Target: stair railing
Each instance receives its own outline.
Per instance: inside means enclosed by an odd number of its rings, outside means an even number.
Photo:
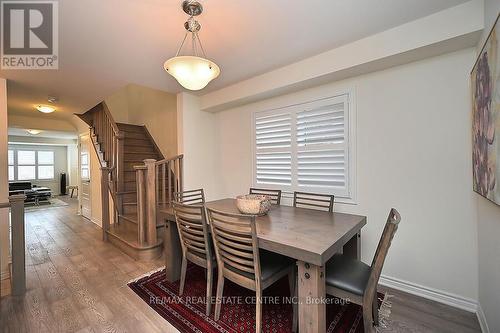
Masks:
[[[108,190],[111,195],[114,214],[114,222],[118,223],[118,217],[122,212],[122,200],[120,194],[123,190],[124,184],[124,162],[124,133],[120,131],[104,101],[79,117],[90,125],[92,141],[96,150],[101,166],[102,219],[103,239],[107,241],[107,232],[110,226],[109,199],[105,194]]]
[[[174,157],[158,161],[151,159],[144,160],[144,165],[133,167],[136,171],[136,177],[138,201],[138,241],[140,245],[154,245],[157,241],[157,208],[167,208],[173,199],[173,193],[178,192],[183,190],[183,155],[179,155]]]
[[[26,249],[25,238],[25,212],[24,205],[25,195],[14,195],[9,197],[9,202],[4,203],[0,203],[0,208],[10,208],[10,251],[12,259],[11,285],[12,296],[20,296],[24,294],[26,290],[26,274],[25,253]]]

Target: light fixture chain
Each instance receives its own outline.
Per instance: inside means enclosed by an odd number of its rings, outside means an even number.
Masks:
[[[207,58],[202,44],[198,34],[199,33],[195,32],[194,33],[199,44],[204,58]]]
[[[186,40],[188,34],[187,30],[185,34],[185,35],[176,53],[176,57],[178,56]]]

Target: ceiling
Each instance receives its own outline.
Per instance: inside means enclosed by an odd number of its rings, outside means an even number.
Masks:
[[[9,113],[22,115],[41,116],[33,107],[46,101],[48,95],[58,96],[57,112],[43,116],[65,119],[69,119],[73,113],[82,113],[129,82],[175,93],[183,89],[162,68],[164,61],[174,55],[184,34],[183,24],[187,17],[180,7],[181,0],[89,0],[83,1],[59,0],[59,70],[46,70],[0,71],[0,76],[8,79],[8,103]],[[208,85],[201,93],[205,93],[359,39],[468,1],[466,0],[303,0],[265,0],[241,1],[202,0],[205,10],[199,20],[202,25],[200,36],[208,57],[215,61],[221,68],[221,76]]]
[[[60,131],[46,130],[42,130],[39,134],[33,135],[28,133],[25,129],[15,128],[9,128],[8,131],[8,136],[35,137],[51,138],[58,139],[77,139],[77,136],[78,137],[76,133]]]

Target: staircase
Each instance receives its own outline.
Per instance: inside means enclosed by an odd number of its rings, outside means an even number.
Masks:
[[[156,209],[158,205],[164,206],[169,204],[173,191],[179,190],[181,166],[181,155],[166,161],[145,126],[115,123],[104,102],[95,107],[83,114],[78,116],[89,125],[92,142],[101,163],[102,177],[101,193],[109,192],[111,199],[110,203],[107,195],[102,195],[103,219],[103,239],[110,242],[132,257],[138,260],[151,260],[160,256],[162,248],[162,233],[157,230],[163,228],[163,222],[156,220]],[[105,212],[111,208],[112,214]]]

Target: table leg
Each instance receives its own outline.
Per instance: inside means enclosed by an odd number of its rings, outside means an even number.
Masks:
[[[343,250],[343,254],[351,258],[353,258],[359,260],[361,259],[361,232],[359,232],[356,234],[344,245]]]
[[[318,333],[324,333],[326,330],[326,306],[324,301],[326,296],[325,289],[325,276],[324,267],[306,263],[302,261],[298,261],[298,289],[299,307],[298,305],[299,332]]]
[[[179,280],[180,276],[181,260],[182,256],[180,243],[176,223],[173,221],[166,220],[165,227],[165,232],[163,242],[165,259],[166,273],[166,280],[170,282],[174,282]]]

